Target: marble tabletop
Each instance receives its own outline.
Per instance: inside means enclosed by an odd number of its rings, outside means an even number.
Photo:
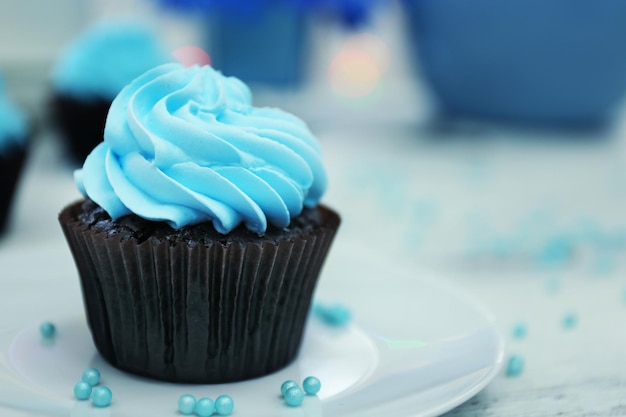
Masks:
[[[626,416],[626,362],[626,334],[623,323],[626,318],[626,173],[626,132],[619,124],[604,132],[541,133],[480,126],[447,129],[410,126],[356,132],[329,132],[324,137],[336,181],[329,194],[345,214],[345,235],[354,235],[416,269],[427,267],[473,293],[494,312],[507,339],[504,368],[484,391],[445,416]],[[520,357],[525,364],[517,376],[507,374],[508,360]]]

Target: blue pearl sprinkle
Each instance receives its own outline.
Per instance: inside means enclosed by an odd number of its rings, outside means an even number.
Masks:
[[[99,386],[94,388],[92,394],[91,399],[94,406],[99,407],[106,407],[110,405],[112,398],[112,392],[108,387],[104,386]]]
[[[208,417],[212,415],[215,409],[213,400],[209,398],[203,397],[196,402],[195,413],[200,417]]]
[[[55,325],[51,322],[43,322],[40,326],[40,333],[43,338],[48,339],[52,339],[55,337],[56,333],[56,329]]]
[[[573,328],[577,325],[578,321],[578,318],[575,313],[569,313],[565,314],[562,320],[562,325],[565,329],[569,329]]]
[[[286,380],[281,386],[281,393],[284,397],[286,395],[286,391],[291,388],[298,387],[298,383],[293,380]]]
[[[76,383],[73,390],[76,398],[81,401],[89,399],[91,395],[92,391],[92,386],[88,383],[84,381],[81,380]]]
[[[506,370],[506,375],[509,377],[515,377],[520,376],[524,368],[524,358],[519,355],[512,355],[509,359]]]
[[[514,325],[512,332],[513,337],[516,339],[523,339],[526,337],[527,333],[527,327],[523,322],[519,322]]]
[[[318,303],[313,306],[313,312],[316,317],[326,324],[332,326],[336,327],[340,327],[344,326],[348,324],[351,318],[351,314],[349,309],[342,305],[338,304],[327,306]]]
[[[194,413],[196,405],[196,400],[194,396],[190,394],[184,394],[179,398],[178,403],[178,408],[181,414],[186,415],[191,415]]]
[[[93,386],[97,385],[100,381],[100,375],[101,377],[99,370],[95,368],[88,368],[84,370],[81,380],[86,382]]]
[[[222,416],[226,416],[230,415],[233,411],[234,407],[234,401],[230,396],[226,395],[221,395],[215,399],[215,410],[218,415]]]
[[[297,407],[301,405],[304,399],[304,392],[300,388],[296,387],[291,388],[287,389],[284,396],[286,404],[292,407]]]
[[[304,379],[303,384],[303,388],[306,394],[310,395],[314,395],[318,393],[321,387],[321,383],[320,383],[319,379],[313,376],[309,376]]]

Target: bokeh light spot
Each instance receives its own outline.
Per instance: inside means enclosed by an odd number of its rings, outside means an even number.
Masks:
[[[196,46],[183,46],[173,51],[172,54],[176,59],[186,67],[190,67],[194,65],[198,65],[202,66],[211,64],[211,60],[209,54],[201,48]]]
[[[386,46],[381,39],[371,34],[359,34],[348,38],[330,64],[328,76],[331,88],[340,98],[352,104],[359,105],[371,104],[379,95],[381,84],[388,65],[388,54]]]
[[[352,50],[344,50],[339,53],[332,62],[329,75],[331,84],[335,92],[347,98],[363,98],[373,93],[377,86],[380,79],[380,70],[375,60],[369,55],[362,51]]]

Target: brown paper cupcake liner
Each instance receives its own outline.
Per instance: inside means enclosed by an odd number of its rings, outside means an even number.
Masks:
[[[82,206],[80,202],[66,208],[60,215],[60,221],[76,263],[80,277],[88,322],[97,349],[112,365],[133,373],[173,382],[208,383],[238,381],[268,374],[289,364],[295,357],[300,347],[304,327],[318,275],[339,224],[339,216],[327,208],[319,207],[321,224],[296,236],[292,234],[266,241],[256,236],[247,242],[226,240],[194,244],[148,239],[140,243],[135,239],[108,235],[104,232],[95,232],[76,217]]]
[[[112,99],[95,98],[91,100],[80,100],[71,96],[57,93],[51,97],[50,103],[53,122],[61,134],[72,161],[81,165],[90,152],[102,141],[106,119]]]

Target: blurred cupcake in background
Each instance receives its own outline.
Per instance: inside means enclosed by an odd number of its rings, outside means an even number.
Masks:
[[[13,199],[24,164],[29,146],[31,133],[27,117],[6,95],[3,78],[0,76],[0,199],[0,234],[6,231]]]
[[[443,115],[525,125],[561,127],[592,127],[606,125],[619,108],[626,91],[626,56],[622,43],[626,36],[626,2],[608,1],[523,0],[514,1],[482,0],[403,0],[404,14],[407,20],[408,39],[418,67]]]
[[[94,147],[101,142],[107,113],[113,99],[123,87],[139,75],[151,68],[172,60],[167,54],[154,32],[147,26],[133,22],[105,22],[91,27],[70,44],[59,58],[53,70],[52,78],[51,109],[52,122],[57,128],[67,146],[70,158],[75,163],[81,164]]]

